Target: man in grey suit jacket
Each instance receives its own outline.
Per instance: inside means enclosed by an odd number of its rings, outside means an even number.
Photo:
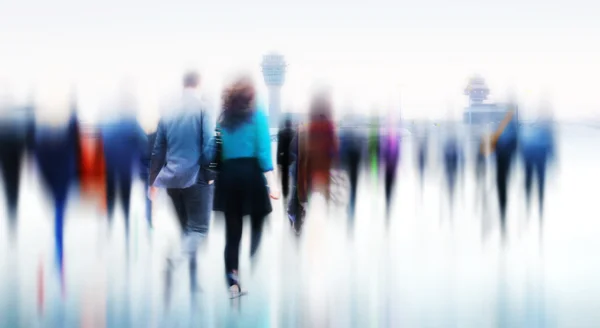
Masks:
[[[214,148],[212,140],[214,133],[214,122],[209,116],[207,107],[196,93],[199,82],[199,77],[197,73],[191,72],[185,75],[183,81],[183,94],[170,108],[170,112],[162,116],[159,122],[150,165],[149,182],[151,188],[165,188],[172,201],[183,232],[182,246],[184,253],[168,260],[170,264],[175,264],[175,260],[189,258],[191,265],[195,266],[196,252],[200,242],[206,237],[208,230],[214,189],[212,183],[214,178],[212,173],[207,168],[214,154]]]

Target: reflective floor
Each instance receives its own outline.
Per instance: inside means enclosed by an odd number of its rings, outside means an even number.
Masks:
[[[550,175],[543,226],[535,210],[527,217],[523,197],[523,177],[519,166],[512,176],[507,240],[502,244],[499,232],[496,198],[490,177],[486,201],[476,205],[474,174],[469,166],[452,212],[443,188],[441,171],[431,164],[422,193],[417,179],[410,141],[405,142],[392,213],[389,222],[384,216],[383,182],[371,179],[372,174],[363,174],[360,181],[356,220],[350,222],[343,208],[327,208],[320,196],[313,199],[302,236],[297,237],[291,232],[281,201],[275,204],[273,213],[266,223],[260,252],[254,261],[249,258],[249,226],[245,226],[240,265],[241,282],[249,295],[234,301],[228,299],[223,264],[224,230],[222,218],[214,216],[209,236],[198,257],[197,291],[191,291],[189,269],[185,266],[176,269],[169,289],[165,279],[165,257],[177,246],[179,233],[166,195],[160,195],[155,205],[155,226],[151,232],[145,222],[142,184],[135,185],[132,228],[129,243],[125,241],[122,217],[118,217],[111,228],[91,205],[72,200],[65,229],[65,262],[62,275],[56,264],[54,252],[52,210],[40,189],[35,176],[24,176],[18,235],[10,237],[3,219],[0,246],[0,327],[597,327],[600,323],[600,221],[597,214],[600,159],[597,148],[600,130],[568,127],[560,130],[559,165]]]

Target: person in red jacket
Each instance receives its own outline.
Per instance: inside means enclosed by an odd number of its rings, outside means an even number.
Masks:
[[[305,151],[305,163],[304,168],[307,179],[308,195],[314,191],[322,191],[328,202],[331,196],[330,185],[330,171],[337,153],[338,145],[335,128],[332,118],[331,101],[327,95],[316,96],[312,103],[310,111],[310,123],[308,124],[307,131]]]
[[[290,222],[297,234],[300,234],[305,212],[305,205],[313,191],[322,191],[329,202],[330,196],[330,171],[338,151],[338,145],[335,127],[331,117],[331,103],[329,97],[325,95],[321,95],[314,98],[311,105],[309,122],[300,126],[290,145],[290,157],[292,182],[292,191],[287,211]]]

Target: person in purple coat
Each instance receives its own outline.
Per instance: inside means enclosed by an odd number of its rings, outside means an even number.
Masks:
[[[381,159],[380,162],[383,166],[385,185],[386,212],[389,217],[394,185],[395,185],[396,175],[397,168],[400,156],[400,136],[397,130],[397,127],[392,124],[389,124],[384,131],[383,135],[380,139],[380,155]]]

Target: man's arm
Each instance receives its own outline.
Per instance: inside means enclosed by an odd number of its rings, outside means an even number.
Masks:
[[[157,176],[162,168],[165,164],[166,158],[166,148],[167,144],[165,131],[164,130],[164,126],[162,121],[160,121],[157,130],[156,134],[156,138],[152,152],[151,160],[150,165],[149,184],[151,187],[154,183]]]
[[[203,116],[201,122],[202,126],[201,129],[202,133],[201,140],[201,148],[202,152],[200,161],[201,166],[206,167],[210,164],[213,159],[216,150],[215,143],[215,124],[212,119],[208,111],[204,110],[202,114]]]

